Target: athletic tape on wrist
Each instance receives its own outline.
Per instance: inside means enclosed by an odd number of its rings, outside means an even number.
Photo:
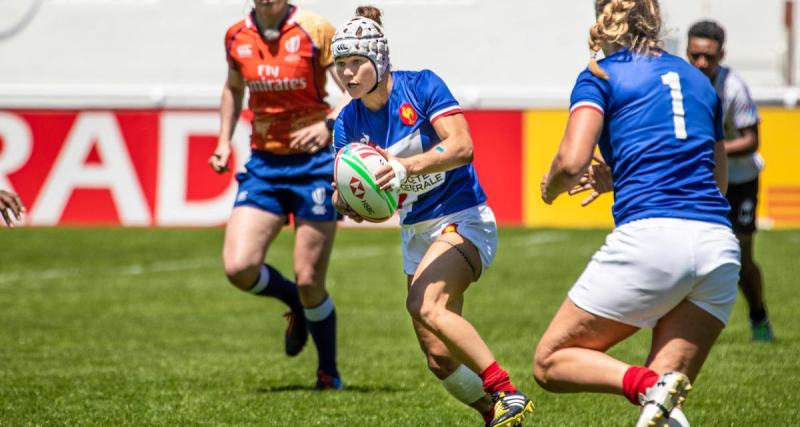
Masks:
[[[399,161],[393,159],[388,161],[388,165],[392,168],[395,176],[389,183],[393,191],[399,191],[401,186],[406,180],[408,175],[407,170]]]

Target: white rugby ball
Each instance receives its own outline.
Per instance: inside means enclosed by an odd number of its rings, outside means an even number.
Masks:
[[[392,217],[398,206],[398,191],[381,191],[375,181],[375,173],[379,168],[387,163],[383,156],[374,148],[362,143],[351,143],[342,148],[336,156],[334,170],[334,179],[336,183],[339,195],[347,204],[350,208],[366,220],[372,222],[383,222]]]

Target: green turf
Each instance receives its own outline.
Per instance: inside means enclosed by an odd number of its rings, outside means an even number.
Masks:
[[[340,230],[329,277],[329,287],[337,305],[340,328],[340,363],[347,391],[319,393],[312,390],[315,362],[313,346],[291,360],[282,351],[283,308],[279,303],[239,292],[225,282],[219,257],[222,234],[220,229],[28,229],[0,230],[0,418],[0,425],[139,426],[149,425],[446,426],[481,426],[478,416],[452,399],[426,369],[404,310],[404,279],[400,267],[399,237],[397,230]],[[601,395],[550,395],[537,387],[530,374],[530,361],[535,343],[592,252],[601,244],[606,231],[579,231],[506,229],[501,231],[499,255],[492,270],[467,293],[465,312],[521,388],[536,398],[538,410],[530,425],[557,426],[631,426],[637,411],[620,397]],[[750,343],[743,299],[738,301],[729,328],[724,332],[699,378],[685,410],[695,426],[755,426],[800,425],[796,392],[800,384],[798,279],[800,256],[800,232],[760,232],[756,249],[765,274],[771,315],[779,341],[771,345]],[[641,333],[611,351],[631,363],[644,361],[649,334]],[[288,229],[273,246],[268,259],[285,272],[291,267],[291,233]]]

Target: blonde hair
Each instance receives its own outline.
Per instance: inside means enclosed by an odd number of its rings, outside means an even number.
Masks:
[[[596,0],[596,10],[597,20],[590,30],[589,44],[592,54],[589,64],[589,69],[595,76],[608,80],[609,76],[597,63],[597,54],[604,45],[615,47],[625,47],[642,54],[653,54],[659,51],[662,43],[659,37],[661,26],[660,8],[657,0]]]

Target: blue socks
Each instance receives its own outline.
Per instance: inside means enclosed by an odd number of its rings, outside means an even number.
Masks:
[[[299,298],[298,290],[295,283],[287,279],[279,272],[272,267],[266,264],[262,264],[259,276],[252,288],[248,292],[258,295],[277,298],[289,306],[292,311],[299,314],[303,308]]]
[[[303,313],[310,333],[317,349],[320,370],[331,376],[338,377],[336,358],[336,315],[334,303],[331,297],[327,295],[320,305],[310,308],[304,308],[300,301],[297,285],[284,277],[281,273],[267,264],[263,264],[258,278],[253,286],[248,292],[256,295],[274,297],[284,302],[296,313]]]
[[[317,349],[319,364],[319,369],[332,376],[338,377],[336,358],[336,316],[335,307],[331,297],[327,295],[321,304],[312,308],[304,308],[304,312],[307,322],[308,328],[311,334]]]

